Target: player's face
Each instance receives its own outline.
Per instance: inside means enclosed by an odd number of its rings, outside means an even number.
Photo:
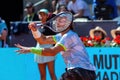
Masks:
[[[65,26],[67,22],[67,18],[65,17],[58,17],[56,21],[57,25],[56,23],[57,27],[64,27]]]
[[[55,25],[55,29],[58,31],[62,31],[66,30],[69,26],[71,22],[68,17],[67,15],[59,15],[61,16],[57,17],[54,23]]]

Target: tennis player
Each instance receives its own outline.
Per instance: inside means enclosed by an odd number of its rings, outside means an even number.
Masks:
[[[32,32],[34,38],[41,44],[55,44],[55,46],[49,48],[45,48],[27,47],[23,46],[19,44],[15,44],[15,46],[19,48],[19,49],[15,51],[18,52],[22,54],[25,54],[31,52],[31,53],[43,56],[54,56],[60,52],[63,57],[64,61],[66,65],[66,72],[64,72],[61,76],[60,80],[95,80],[96,78],[95,70],[96,70],[95,66],[90,62],[88,54],[84,45],[77,34],[73,31],[73,27],[72,22],[73,24],[73,17],[71,13],[71,15],[67,14],[64,14],[57,17],[55,23],[54,21],[55,26],[54,26],[56,30],[60,31],[62,31],[57,34],[52,36],[45,36],[41,33],[39,31],[35,26],[35,23],[31,23],[29,24],[29,28]]]

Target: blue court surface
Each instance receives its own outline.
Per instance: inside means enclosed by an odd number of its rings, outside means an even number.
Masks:
[[[40,80],[39,77],[40,77],[37,65],[34,61],[34,54],[25,54],[19,55],[14,51],[18,49],[16,48],[0,48],[0,80]],[[58,54],[56,57],[55,68],[56,74],[58,79],[59,79],[61,75],[65,70],[65,65],[63,60],[61,54]],[[47,70],[47,80],[51,80],[49,74]]]
[[[31,54],[23,54],[19,55],[14,51],[18,49],[16,48],[0,48],[0,80],[40,80],[39,69],[38,71],[37,63],[34,62],[34,54],[30,53]],[[120,50],[119,46],[118,48],[104,47],[106,48],[87,48],[87,50],[88,50],[91,62],[95,65],[96,69],[96,73],[97,77],[96,80],[120,80]],[[60,79],[61,74],[65,72],[65,64],[61,55],[62,54],[57,54],[56,57],[55,65],[55,69],[58,80]],[[47,80],[51,80],[49,74],[47,70]]]

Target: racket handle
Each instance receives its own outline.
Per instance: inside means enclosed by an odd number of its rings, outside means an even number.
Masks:
[[[40,23],[36,23],[36,27],[38,28],[43,26],[44,25]]]

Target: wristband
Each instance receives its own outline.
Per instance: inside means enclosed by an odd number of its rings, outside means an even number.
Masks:
[[[39,30],[35,31],[32,31],[33,37],[35,38],[39,38],[41,36],[41,32],[40,34]]]
[[[35,54],[42,55],[42,49],[44,48],[38,48],[32,47],[30,50],[31,52]]]

